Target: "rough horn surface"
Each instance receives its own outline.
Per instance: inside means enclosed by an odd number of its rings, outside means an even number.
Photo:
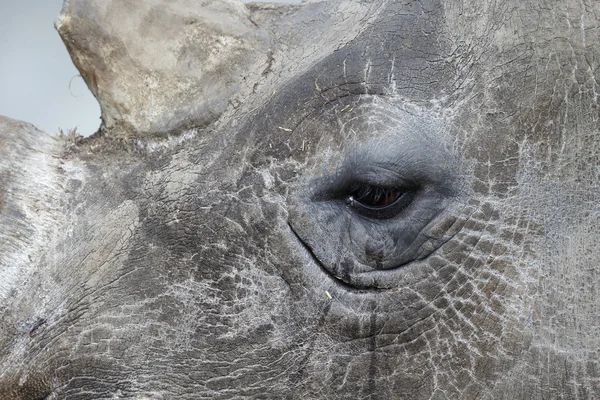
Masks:
[[[78,70],[100,104],[104,129],[135,136],[161,133],[193,126],[205,126],[218,118],[244,87],[246,80],[253,81],[257,78],[252,76],[253,66],[268,63],[268,36],[251,20],[249,10],[240,2],[235,0],[197,1],[188,0],[160,1],[109,0],[100,2],[91,0],[67,0],[55,24]]]

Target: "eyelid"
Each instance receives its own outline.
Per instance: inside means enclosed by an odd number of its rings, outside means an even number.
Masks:
[[[400,188],[383,186],[365,185],[356,185],[351,192],[351,197],[363,205],[372,208],[382,208],[390,206],[401,196],[406,193],[406,190]],[[372,203],[384,203],[381,205],[375,205]]]
[[[375,154],[352,152],[346,156],[341,165],[334,174],[324,172],[323,177],[316,181],[311,197],[313,201],[325,201],[339,199],[346,199],[356,186],[366,186],[398,189],[404,192],[409,191],[417,191],[431,181],[423,172],[428,169],[419,167],[421,163],[417,162],[409,157],[396,156],[402,161],[392,161],[390,155],[386,157],[380,153]]]
[[[404,174],[400,171],[394,169],[392,165],[383,164],[371,164],[368,166],[362,166],[350,165],[343,169],[340,175],[344,176],[349,181],[360,184],[386,188],[402,188],[410,186],[415,186],[414,180]]]
[[[351,171],[345,170],[332,177],[324,178],[317,181],[313,193],[311,197],[313,201],[325,201],[339,199],[347,199],[350,194],[360,188],[368,187],[402,191],[403,192],[416,191],[422,186],[413,181],[405,179],[403,179],[397,175],[393,176],[380,174],[374,172],[366,173],[355,173],[358,171]]]
[[[416,193],[414,190],[409,190],[403,192],[398,199],[389,205],[382,207],[372,207],[359,202],[350,195],[346,200],[346,204],[354,210],[358,214],[366,218],[383,219],[391,219],[401,214],[414,200]]]

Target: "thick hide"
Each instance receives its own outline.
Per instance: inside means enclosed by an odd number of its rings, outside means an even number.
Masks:
[[[53,138],[24,123],[0,117],[0,400],[156,399],[600,399],[600,143],[599,122],[600,2],[519,0],[310,1],[297,6],[210,0],[67,0],[56,25],[76,65],[102,107],[102,126],[88,139]]]

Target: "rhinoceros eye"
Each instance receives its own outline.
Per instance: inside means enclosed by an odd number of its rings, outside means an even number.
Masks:
[[[395,217],[411,203],[414,193],[412,190],[392,187],[383,187],[366,184],[360,184],[353,187],[347,199],[347,204],[364,217],[383,219]]]

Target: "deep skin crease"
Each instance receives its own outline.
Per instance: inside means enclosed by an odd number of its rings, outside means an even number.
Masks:
[[[111,72],[144,76],[148,80],[117,88],[137,100],[152,82],[141,68],[153,45],[140,57],[111,32],[103,11],[115,18],[134,3],[71,0],[71,30],[66,41],[91,89],[108,106],[105,131],[70,148],[23,123],[0,118],[0,175],[0,207],[1,237],[0,248],[0,400],[144,399],[514,399],[600,398],[598,291],[600,197],[597,72],[600,3],[519,1],[328,1],[279,8],[251,6],[242,26],[264,39],[242,66],[220,65],[215,57],[208,77],[227,87],[222,93],[203,93],[201,105],[182,102],[162,121],[160,108],[139,110],[126,121],[127,107],[110,97]],[[158,39],[156,13],[150,13],[139,25],[140,38]],[[380,190],[397,199],[370,211],[367,192]],[[132,125],[143,112],[152,118],[152,132]],[[184,14],[181,31],[202,24],[203,19]],[[219,29],[216,42],[223,56],[227,42]],[[243,6],[228,3],[220,18]],[[201,34],[198,55],[210,43]],[[110,44],[97,50],[94,39]],[[192,3],[176,2],[179,11]]]

